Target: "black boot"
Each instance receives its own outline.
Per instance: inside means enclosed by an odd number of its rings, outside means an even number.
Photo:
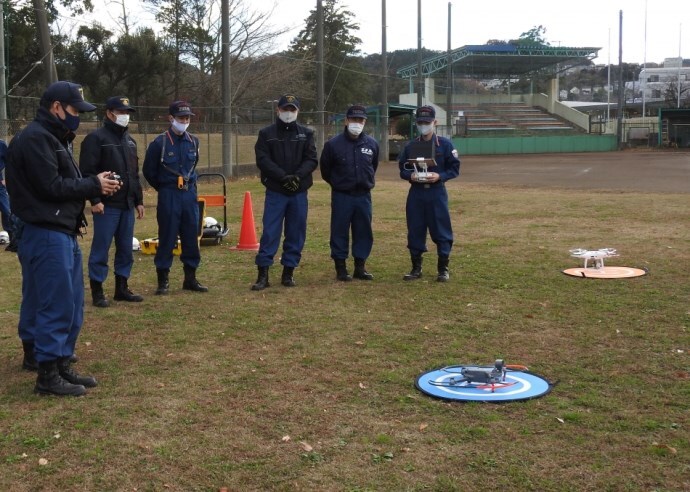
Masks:
[[[133,293],[128,287],[128,280],[125,276],[115,275],[115,288],[114,299],[119,301],[134,302],[139,302],[143,301],[143,297],[139,295]]]
[[[294,267],[284,266],[281,278],[281,284],[286,287],[295,287],[296,285],[293,276],[294,271]]]
[[[357,279],[364,280],[373,280],[374,276],[370,273],[366,271],[365,264],[366,259],[355,258],[355,266],[354,271],[352,276]]]
[[[269,266],[264,267],[258,266],[258,276],[255,284],[251,285],[251,290],[255,291],[259,291],[264,289],[270,287],[269,278]]]
[[[38,364],[35,357],[34,348],[34,343],[32,342],[22,341],[23,350],[24,354],[22,365],[22,369],[34,372],[38,370]]]
[[[34,391],[36,393],[44,395],[71,396],[83,396],[86,392],[86,387],[80,384],[74,384],[64,379],[59,373],[57,360],[51,360],[53,361],[39,362],[38,375]]]
[[[184,265],[184,274],[183,289],[192,291],[197,292],[208,292],[208,288],[204,285],[200,284],[196,278],[196,268]]]
[[[97,281],[93,279],[90,279],[90,286],[92,295],[93,305],[97,307],[104,308],[109,306],[109,303],[104,294],[103,290],[102,283]]]
[[[158,286],[156,292],[155,290],[155,295],[167,295],[169,288],[169,269],[156,269],[157,274]]]
[[[334,259],[336,274],[336,279],[339,281],[352,281],[352,276],[348,273],[345,259]]]
[[[449,267],[448,269],[449,261],[449,256],[438,256],[438,271],[437,282],[447,282],[449,279]]]
[[[422,275],[422,255],[411,255],[412,268],[409,274],[404,275],[403,280],[407,280],[406,281],[419,279]]]
[[[82,376],[72,369],[70,359],[69,357],[58,358],[58,372],[63,379],[72,384],[81,385],[87,388],[97,387],[97,382],[95,378],[91,376]]]
[[[13,232],[8,232],[9,238],[9,242],[5,249],[5,251],[11,252],[15,252],[15,254],[18,250],[18,245],[15,237]]]

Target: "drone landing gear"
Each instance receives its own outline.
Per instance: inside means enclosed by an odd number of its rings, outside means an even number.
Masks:
[[[457,379],[451,378],[446,381],[429,381],[430,385],[439,387],[458,388],[490,389],[492,394],[497,389],[509,387],[518,383],[514,382],[505,382],[505,380],[500,382],[478,383],[470,381],[465,378]]]
[[[414,385],[422,392],[433,397],[449,401],[472,402],[491,402],[496,403],[526,400],[542,396],[550,391],[552,385],[543,378],[530,372],[527,367],[519,365],[506,365],[499,358],[493,366],[470,366],[462,365],[448,366],[432,370],[419,375]]]

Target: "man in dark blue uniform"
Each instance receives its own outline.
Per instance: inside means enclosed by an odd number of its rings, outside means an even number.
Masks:
[[[283,267],[281,285],[288,287],[295,286],[293,274],[301,259],[301,254],[306,238],[308,203],[308,190],[313,184],[312,174],[318,165],[316,149],[312,130],[297,124],[296,120],[300,109],[300,102],[295,95],[283,95],[278,102],[277,117],[275,123],[260,130],[255,147],[256,160],[261,176],[261,182],[266,188],[262,225],[263,229],[258,253],[255,260],[258,270],[257,282],[251,286],[252,290],[262,290],[269,286],[269,268],[274,262],[274,257],[278,250],[283,230],[285,235],[281,260]]]
[[[100,195],[111,195],[119,189],[119,182],[109,178],[110,170],[84,178],[72,154],[72,142],[80,122],[79,113],[96,110],[95,106],[84,100],[81,85],[61,80],[50,85],[43,94],[35,119],[11,140],[8,151],[7,180],[16,227],[15,234],[18,240],[18,256],[22,269],[22,300],[18,330],[25,352],[24,368],[33,356],[38,363],[38,375],[34,391],[40,394],[80,396],[97,384],[94,377],[78,375],[70,365],[83,320],[84,292],[82,256],[77,237],[86,223],[83,213],[86,199]]]
[[[189,103],[185,101],[176,101],[170,104],[168,117],[171,127],[153,140],[147,149],[143,166],[143,174],[148,183],[158,192],[157,215],[159,244],[154,258],[158,281],[157,295],[166,295],[169,289],[169,273],[173,260],[173,252],[179,235],[181,246],[180,260],[183,264],[184,276],[183,289],[198,292],[207,292],[208,288],[199,283],[196,277],[196,272],[201,260],[198,237],[200,224],[197,194],[197,174],[195,169],[199,159],[199,139],[186,131],[194,114]]]
[[[448,197],[444,182],[459,176],[460,164],[457,151],[449,139],[436,135],[434,130],[435,120],[435,109],[431,106],[422,106],[416,110],[416,123],[419,136],[415,141],[433,143],[434,164],[428,167],[427,176],[420,175],[408,161],[411,147],[411,143],[404,148],[399,157],[400,177],[411,183],[406,204],[406,216],[408,232],[408,247],[411,256],[412,268],[409,274],[404,275],[404,280],[416,280],[422,276],[422,254],[427,251],[426,243],[427,229],[432,240],[436,244],[438,257],[437,270],[438,270],[437,281],[444,282],[449,281],[449,257],[453,243],[453,234],[448,204]]]
[[[347,108],[344,131],[326,142],[320,158],[320,169],[322,177],[331,187],[331,221],[330,240],[331,256],[335,262],[336,278],[340,281],[349,281],[353,278],[364,280],[373,280],[373,275],[366,270],[366,261],[370,254],[373,246],[371,189],[375,186],[375,174],[378,167],[379,145],[373,138],[363,132],[367,117],[366,108],[360,105],[354,105]],[[348,272],[346,262],[349,252],[350,230],[352,234],[352,255],[354,259],[354,269],[352,277]]]
[[[11,216],[11,212],[8,193],[5,184],[4,170],[5,170],[7,151],[7,145],[4,140],[0,140],[0,212],[1,222],[3,230],[7,232],[9,241],[9,243],[4,250],[16,253],[16,241],[14,241],[14,228]]]
[[[106,170],[114,172],[122,181],[122,188],[115,195],[92,197],[90,201],[94,228],[93,238],[88,263],[88,268],[93,306],[106,307],[110,304],[103,293],[103,285],[108,273],[108,253],[114,237],[115,240],[115,256],[114,260],[115,286],[114,300],[141,303],[142,296],[135,294],[129,289],[128,282],[134,262],[132,248],[134,233],[135,213],[140,220],[144,217],[143,195],[139,175],[139,169],[136,143],[127,130],[130,114],[136,110],[130,106],[129,99],[123,96],[113,96],[106,101],[106,113],[102,127],[86,136],[81,145],[80,158],[80,169],[85,176],[94,175]]]

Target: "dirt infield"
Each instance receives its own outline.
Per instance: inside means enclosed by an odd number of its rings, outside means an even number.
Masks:
[[[620,152],[557,154],[532,154],[489,156],[461,156],[461,175],[458,181],[464,183],[502,184],[532,187],[554,187],[558,188],[614,190],[671,193],[690,193],[690,153],[681,151],[622,151]],[[386,162],[381,165],[377,174],[378,179],[400,179],[396,162]]]

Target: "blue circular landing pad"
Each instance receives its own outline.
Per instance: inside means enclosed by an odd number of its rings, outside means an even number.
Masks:
[[[486,370],[491,368],[479,366],[467,366],[458,365],[443,367],[421,374],[415,382],[416,389],[432,397],[450,401],[503,403],[538,398],[547,394],[551,389],[552,385],[542,377],[527,371],[507,369],[503,377],[496,381],[468,381],[463,372],[467,369],[473,370],[478,369]]]

